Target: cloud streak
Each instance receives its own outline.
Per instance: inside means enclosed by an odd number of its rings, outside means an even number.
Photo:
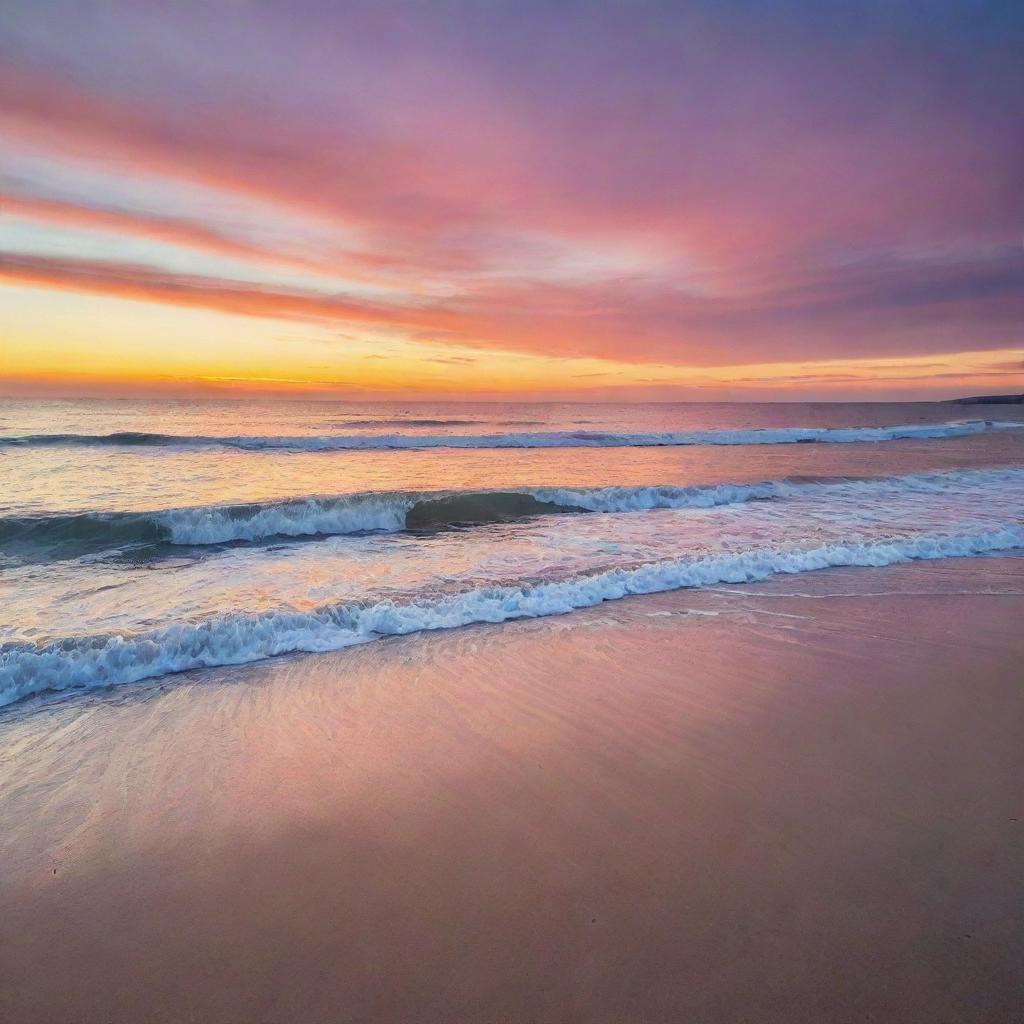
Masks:
[[[0,279],[47,288],[87,292],[128,299],[212,310],[218,312],[295,321],[335,321],[358,324],[446,326],[452,322],[451,314],[438,309],[387,307],[341,296],[305,291],[278,289],[230,280],[168,273],[143,266],[100,261],[58,259],[15,254],[1,254],[0,259]]]
[[[627,281],[584,287],[529,285],[489,286],[432,304],[384,304],[337,294],[270,287],[235,280],[175,274],[136,264],[40,257],[28,254],[0,254],[0,280],[279,320],[324,322],[394,328],[413,340],[529,353],[672,365],[724,365],[763,361],[766,348],[775,358],[798,359],[901,354],[980,350],[1012,346],[1024,321],[1024,256],[1009,262],[998,252],[981,259],[923,267],[914,265],[846,268],[778,281],[739,294],[699,295]]]

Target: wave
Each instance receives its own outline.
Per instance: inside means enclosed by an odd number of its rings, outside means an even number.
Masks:
[[[775,485],[763,484],[702,487],[614,487],[576,490],[549,488],[496,491],[362,493],[242,504],[221,504],[142,512],[90,512],[0,518],[0,551],[15,552],[22,561],[50,561],[129,545],[162,543],[185,546],[202,546],[237,542],[254,542],[279,537],[307,537],[439,528],[458,525],[480,525],[545,514],[627,511],[661,508],[702,507],[773,496]]]
[[[433,419],[387,418],[385,419],[358,419],[339,422],[338,426],[357,428],[429,427],[440,426],[470,426],[480,421],[465,419]]]
[[[336,426],[362,429],[367,428],[437,427],[458,426],[473,426],[488,423],[495,425],[539,425],[542,421],[527,419],[494,420],[478,419],[450,419],[406,418],[375,418],[345,420],[335,423]]]
[[[1024,527],[1020,523],[977,532],[921,535],[907,539],[867,542],[834,542],[800,549],[754,548],[745,551],[666,560],[535,585],[483,587],[440,599],[397,603],[330,603],[308,611],[285,609],[255,613],[235,613],[138,632],[75,636],[47,643],[11,642],[0,645],[0,706],[44,691],[111,686],[196,668],[243,664],[288,653],[336,650],[385,636],[559,614],[629,596],[716,584],[760,581],[775,574],[792,574],[836,566],[880,566],[921,559],[937,559],[1024,547]]]
[[[775,481],[684,486],[612,486],[600,488],[525,488],[513,491],[415,491],[353,494],[239,504],[219,504],[142,512],[91,512],[0,518],[0,551],[16,552],[21,561],[49,561],[133,545],[158,544],[201,546],[240,542],[255,542],[282,537],[307,537],[440,528],[459,525],[481,525],[546,514],[638,512],[661,509],[704,508],[778,498],[824,490],[893,488],[902,493],[930,492],[953,486],[1020,481],[1024,469],[1007,468],[911,474],[905,476],[827,479],[790,477]]]
[[[938,439],[968,436],[987,432],[1022,429],[1024,423],[1013,421],[969,420],[934,424],[914,424],[884,427],[791,427],[651,433],[572,431],[533,433],[411,435],[407,434],[343,434],[299,436],[214,436],[124,432],[105,434],[35,434],[0,438],[0,447],[80,446],[177,447],[224,447],[249,451],[282,450],[312,452],[322,451],[415,450],[435,448],[490,449],[755,445],[805,443],[867,443],[909,439]]]
[[[0,447],[21,447],[108,446],[145,447],[179,445],[190,445],[198,443],[207,443],[211,440],[192,436],[184,436],[145,432],[122,431],[100,435],[70,433],[38,434],[0,437]]]

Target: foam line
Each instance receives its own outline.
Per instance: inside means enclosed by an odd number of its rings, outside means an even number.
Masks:
[[[287,653],[336,650],[384,636],[457,627],[469,624],[560,614],[627,596],[714,584],[759,581],[775,574],[799,573],[834,566],[881,566],[920,559],[937,559],[1024,547],[1024,526],[1020,522],[985,531],[920,535],[913,538],[879,542],[836,542],[796,549],[760,548],[696,558],[690,556],[534,585],[485,587],[437,600],[407,603],[332,603],[308,612],[285,609],[248,614],[234,613],[196,622],[183,622],[143,632],[71,637],[50,643],[14,642],[0,646],[0,706],[43,691],[112,686],[195,668],[243,664]]]

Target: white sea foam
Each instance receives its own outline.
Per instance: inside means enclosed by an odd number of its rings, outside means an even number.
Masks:
[[[935,494],[968,487],[1024,484],[1024,467],[1009,466],[981,469],[952,470],[877,477],[815,479],[788,478],[746,484],[728,483],[714,485],[627,487],[616,486],[596,489],[540,488],[531,491],[538,499],[564,505],[573,505],[600,512],[620,512],[678,508],[707,508],[750,501],[823,493],[833,494],[837,497],[864,495],[874,493],[887,496],[896,495]]]
[[[179,509],[153,515],[157,523],[166,529],[170,542],[181,545],[215,544],[235,540],[255,540],[275,536],[303,536],[345,534],[372,531],[396,532],[406,529],[409,512],[418,507],[427,512],[436,507],[432,522],[499,519],[509,516],[517,498],[532,499],[536,502],[525,506],[529,513],[581,510],[596,512],[624,512],[687,507],[702,508],[772,497],[781,494],[786,485],[778,481],[762,483],[683,487],[528,488],[513,491],[415,492],[376,495],[364,494],[273,503],[263,507],[214,506]]]
[[[232,540],[255,540],[272,536],[306,536],[377,531],[396,532],[407,528],[407,517],[414,508],[439,508],[433,522],[458,521],[476,516],[481,523],[507,516],[515,498],[533,499],[539,504],[527,506],[531,512],[575,510],[603,513],[638,512],[661,509],[704,508],[818,492],[865,493],[881,489],[903,493],[936,493],[948,488],[1024,481],[1024,469],[1011,467],[986,470],[965,470],[876,478],[807,481],[787,479],[746,484],[733,483],[685,486],[613,486],[598,488],[520,488],[514,491],[408,492],[389,494],[362,494],[243,507],[212,506],[157,513],[157,520],[168,528],[172,543],[195,545],[219,543]]]
[[[179,545],[198,546],[273,538],[353,534],[373,531],[400,532],[413,524],[435,526],[459,522],[485,523],[525,515],[581,510],[602,513],[637,512],[660,509],[702,508],[816,493],[854,494],[883,493],[887,495],[941,492],[952,487],[1024,483],[1024,468],[963,470],[863,479],[806,480],[788,479],[750,483],[680,486],[613,486],[597,488],[525,487],[510,491],[418,491],[346,494],[235,505],[216,504],[149,512],[102,512],[0,519],[0,547],[15,542],[36,544],[41,560],[51,551],[55,557],[135,543],[149,543],[160,540]]]
[[[495,434],[350,434],[275,436],[246,435],[226,436],[181,435],[126,432],[101,435],[71,434],[39,434],[0,438],[0,446],[152,446],[229,447],[252,451],[283,449],[295,451],[410,450],[437,448],[485,449],[506,448],[580,448],[784,444],[799,443],[858,443],[913,439],[937,439],[967,436],[986,432],[1021,429],[1022,423],[1013,421],[968,420],[931,424],[923,423],[882,427],[859,426],[839,428],[811,427],[791,427],[670,432],[604,432],[586,431],[518,432]]]
[[[1020,429],[1021,423],[978,420],[931,424],[915,424],[887,427],[856,427],[840,428],[798,427],[670,432],[607,432],[573,431],[456,435],[418,435],[401,434],[276,437],[240,436],[221,439],[225,445],[251,450],[282,448],[309,451],[354,450],[411,450],[433,448],[542,448],[682,446],[881,442],[902,439],[937,439],[964,436],[997,430]]]
[[[1024,526],[1019,521],[994,528],[953,533],[927,533],[904,539],[838,542],[792,548],[764,547],[700,557],[688,556],[532,585],[483,587],[439,599],[394,603],[334,603],[307,612],[288,609],[249,614],[232,613],[197,622],[185,622],[147,631],[71,637],[47,644],[13,642],[0,646],[0,705],[48,690],[116,685],[193,668],[247,663],[290,652],[335,650],[383,636],[455,627],[469,624],[559,614],[627,596],[713,584],[757,581],[778,573],[797,573],[835,566],[881,566],[918,559],[934,559],[1024,547]]]
[[[311,536],[377,531],[396,532],[405,528],[406,515],[415,502],[415,497],[399,495],[354,495],[345,497],[276,502],[260,506],[213,506],[177,509],[153,514],[156,523],[165,530],[170,542],[181,545],[206,545],[238,540],[256,540],[276,536]]]

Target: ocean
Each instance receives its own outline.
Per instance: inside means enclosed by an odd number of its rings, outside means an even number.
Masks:
[[[688,587],[714,587],[835,566],[871,566],[1024,548],[1024,408],[930,403],[820,404],[458,404],[229,401],[0,400],[0,705],[53,691],[114,686],[207,666],[242,664],[290,653],[335,650],[403,633],[562,613],[622,597]]]

